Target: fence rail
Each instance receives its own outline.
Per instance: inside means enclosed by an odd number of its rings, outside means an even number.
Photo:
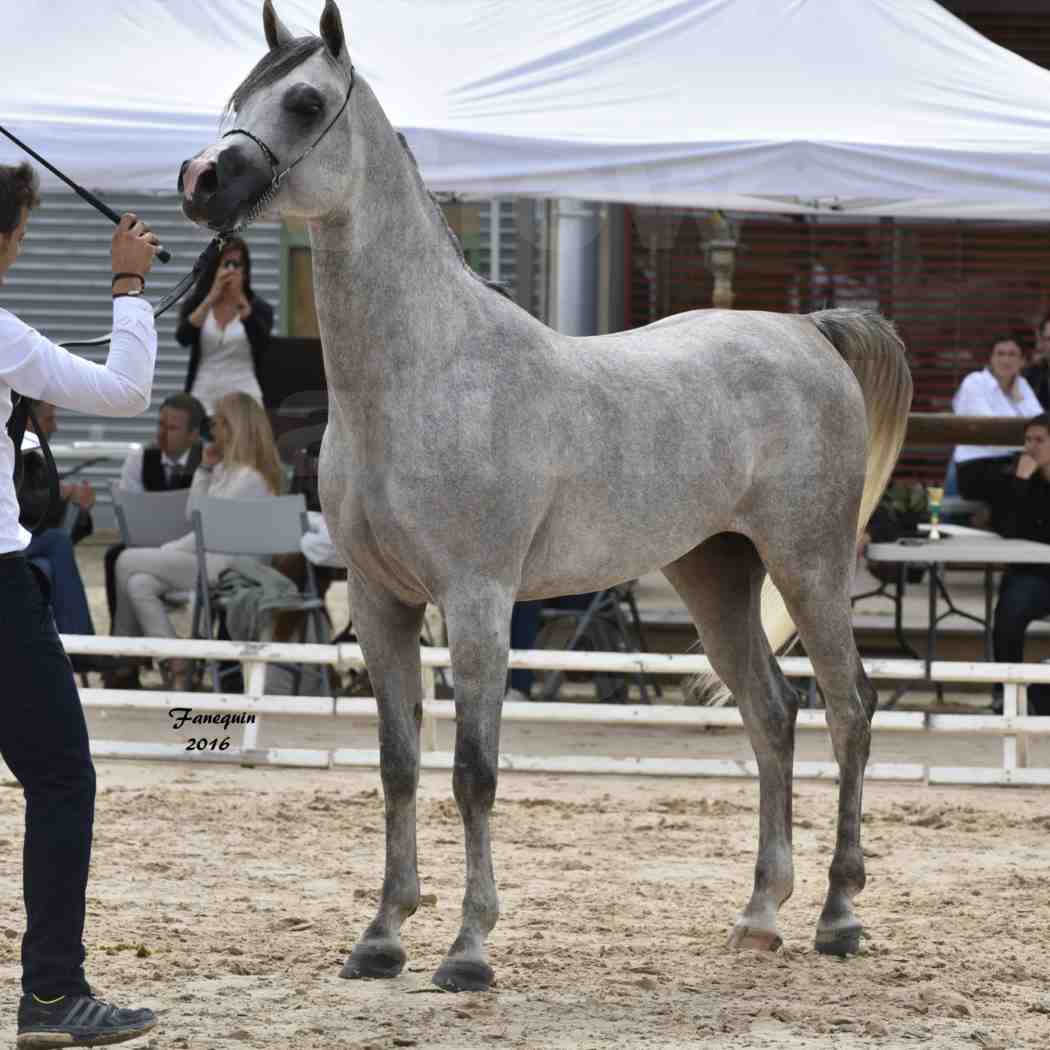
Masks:
[[[201,713],[252,713],[255,723],[244,725],[241,744],[224,752],[186,752],[181,745],[92,740],[92,751],[97,757],[160,758],[326,768],[337,766],[378,766],[379,750],[266,748],[258,747],[259,718],[268,715],[376,719],[375,700],[265,696],[265,666],[272,662],[326,664],[341,670],[365,666],[359,645],[314,645],[78,636],[63,636],[68,653],[81,654],[238,661],[244,665],[245,694],[224,694],[82,689],[81,694],[85,708],[157,710],[188,706]],[[863,662],[871,679],[953,683],[1004,684],[1003,716],[881,711],[874,716],[873,730],[941,735],[972,734],[1002,737],[1002,766],[954,767],[907,763],[871,763],[866,774],[871,778],[950,784],[1001,784],[1050,785],[1050,768],[1028,768],[1028,738],[1050,735],[1050,719],[1026,716],[1026,685],[1050,682],[1050,665],[934,661],[927,678],[922,660],[874,659]],[[673,727],[695,730],[713,727],[743,728],[739,711],[733,708],[508,702],[503,705],[504,721],[604,726]],[[541,756],[502,754],[499,766],[507,770],[673,776],[757,777],[754,760],[579,756]],[[658,675],[690,675],[711,669],[704,655],[511,650],[510,668]],[[452,665],[447,648],[421,648],[424,682],[422,766],[427,769],[451,769],[452,754],[437,750],[436,723],[455,720],[454,703],[434,699],[434,670]],[[831,780],[839,775],[836,763],[796,762],[795,776]],[[800,710],[797,725],[802,732],[827,728],[823,710]],[[812,667],[806,658],[782,658],[780,664],[787,677],[811,677]]]

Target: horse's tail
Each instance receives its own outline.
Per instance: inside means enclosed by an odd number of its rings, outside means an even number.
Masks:
[[[865,403],[868,431],[865,479],[858,525],[858,538],[863,532],[886,487],[903,445],[912,396],[912,381],[904,346],[892,323],[873,311],[834,308],[809,315],[820,332],[836,349],[853,371],[860,385]]]
[[[892,323],[873,311],[834,308],[808,315],[819,331],[836,349],[855,374],[863,393],[868,427],[866,465],[857,536],[861,535],[881,497],[903,445],[912,395],[912,381],[904,346]],[[780,594],[767,576],[761,595],[761,621],[773,652],[782,655],[795,640],[795,626]],[[717,675],[712,672],[697,677],[692,683],[691,702],[718,705],[727,701],[730,694]]]

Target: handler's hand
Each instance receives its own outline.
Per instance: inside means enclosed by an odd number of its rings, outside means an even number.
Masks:
[[[111,253],[113,273],[131,273],[145,275],[151,268],[159,241],[146,225],[133,214],[129,213],[123,215],[113,236]]]

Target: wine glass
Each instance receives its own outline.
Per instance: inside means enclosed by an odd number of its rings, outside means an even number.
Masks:
[[[927,497],[931,528],[929,534],[929,540],[938,540],[942,537],[938,529],[941,504],[944,493],[943,487],[927,487]]]

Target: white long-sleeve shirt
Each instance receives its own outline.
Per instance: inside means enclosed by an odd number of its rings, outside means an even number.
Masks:
[[[149,406],[157,346],[151,305],[139,297],[121,297],[113,301],[113,335],[107,360],[103,366],[79,357],[63,349],[7,311],[0,308],[0,504],[0,554],[26,548],[32,536],[18,524],[19,508],[13,481],[14,449],[5,429],[12,410],[11,391],[61,407],[92,414],[129,417],[143,413]]]
[[[988,368],[981,371],[970,373],[963,381],[953,400],[953,410],[956,415],[967,416],[1008,417],[1014,416],[1029,419],[1043,412],[1043,408],[1027,380],[1019,375],[1015,380],[1016,400],[1003,391],[998,381]],[[965,462],[972,459],[1007,456],[1021,449],[1001,446],[980,446],[960,445],[955,448],[954,456],[955,462]]]
[[[224,463],[220,463],[211,471],[199,467],[194,475],[187,503],[187,517],[191,519],[194,510],[199,509],[201,497],[240,499],[260,499],[270,497],[274,495],[262,474],[248,466],[227,467]],[[196,548],[194,533],[190,532],[163,545],[165,550],[179,550],[194,554]]]

